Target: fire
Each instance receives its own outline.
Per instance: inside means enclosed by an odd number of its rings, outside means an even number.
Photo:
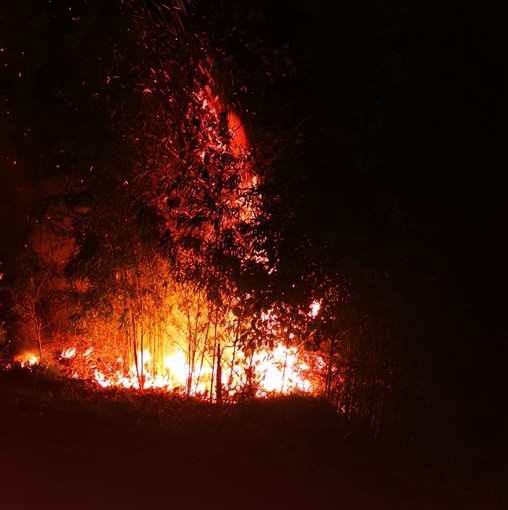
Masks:
[[[243,349],[238,336],[250,336],[248,329],[234,314],[228,302],[219,310],[207,300],[205,292],[197,287],[181,286],[167,278],[163,288],[172,290],[161,296],[152,313],[148,302],[142,303],[146,315],[134,317],[132,313],[127,324],[136,324],[123,338],[127,349],[121,347],[122,339],[114,348],[122,354],[113,356],[111,350],[101,346],[102,340],[80,353],[74,346],[65,349],[59,357],[72,367],[73,377],[90,378],[102,387],[115,387],[139,389],[155,389],[208,399],[235,400],[245,393],[251,396],[265,396],[271,394],[318,393],[323,380],[318,373],[323,367],[321,356],[305,351],[289,326],[283,326],[275,311],[271,309],[261,313],[259,318],[267,337],[254,348]],[[237,160],[237,166],[226,168],[224,173],[238,173],[238,189],[222,193],[220,200],[235,207],[238,212],[230,217],[226,215],[214,228],[204,227],[204,237],[212,240],[217,228],[236,231],[235,222],[256,222],[259,202],[252,198],[259,183],[251,164],[245,158],[249,151],[248,139],[243,124],[236,113],[227,109],[216,94],[207,86],[196,93],[194,99],[207,122],[203,121],[203,144],[195,154],[204,165],[211,152],[219,154],[231,153]],[[250,252],[247,248],[243,260],[253,260],[267,271],[272,271],[267,255],[261,251]],[[229,140],[226,144],[216,131],[221,113],[226,111]],[[309,319],[317,318],[322,304],[315,299],[302,314]],[[174,212],[165,208],[168,197],[156,205],[170,224],[173,220]],[[120,296],[119,304],[124,311],[130,309]],[[157,261],[158,265],[164,273],[164,261]],[[157,333],[153,335],[154,325],[158,320]],[[167,315],[156,316],[163,310],[167,310]],[[122,275],[116,274],[119,282]]]
[[[275,393],[319,393],[322,382],[319,372],[323,365],[320,356],[306,351],[296,330],[279,318],[273,308],[260,312],[258,318],[262,331],[250,331],[252,318],[232,313],[234,306],[242,298],[234,297],[234,284],[219,289],[220,299],[212,303],[208,294],[198,283],[178,282],[168,260],[154,256],[153,260],[140,262],[135,271],[126,268],[116,272],[114,283],[120,289],[109,297],[113,322],[97,322],[92,309],[84,328],[92,336],[62,349],[57,357],[62,366],[68,369],[71,377],[95,381],[100,386],[139,389],[157,389],[210,400],[233,401],[243,395],[264,396]],[[255,263],[268,273],[274,270],[262,248],[250,248],[248,239],[243,239],[239,225],[255,224],[260,213],[259,181],[250,158],[248,138],[240,117],[227,107],[208,85],[197,90],[189,107],[200,127],[193,159],[178,171],[186,178],[194,171],[192,193],[186,195],[170,187],[152,202],[174,236],[174,244],[184,244],[189,234],[174,221],[177,216],[193,218],[195,203],[211,199],[208,195],[211,188],[221,210],[230,211],[201,225],[198,232],[194,232],[190,221],[190,232],[212,247],[222,244],[224,232],[233,237],[242,260]],[[210,259],[199,259],[201,253],[182,248],[178,253],[180,263],[205,266]],[[318,317],[322,304],[316,299],[300,312],[305,321]],[[174,177],[166,165],[158,167],[161,183]],[[217,173],[217,181],[202,179],[203,168]],[[28,353],[21,363],[31,365],[38,362],[37,356]],[[223,181],[235,183],[229,187],[224,187]],[[145,89],[143,94],[152,94],[151,89]],[[149,173],[146,178],[154,179],[154,173]],[[221,133],[225,126],[228,134]]]
[[[313,385],[311,380],[305,378],[303,372],[308,371],[310,367],[301,357],[296,347],[288,348],[279,344],[272,350],[263,349],[256,354],[255,358],[258,363],[258,371],[260,375],[262,383],[259,390],[259,394],[278,393],[285,393],[300,392],[309,393],[313,391]]]
[[[232,354],[231,349],[225,349],[222,367],[223,390],[234,399],[246,383],[246,372],[249,368],[254,368],[254,396],[265,396],[270,394],[313,393],[318,391],[319,381],[313,380],[310,374],[314,364],[314,370],[323,363],[319,356],[301,352],[297,347],[287,347],[279,343],[272,349],[264,348],[256,350],[251,356],[238,356],[234,364],[231,358]],[[152,369],[153,361],[150,351],[137,352],[138,363],[130,366],[128,372],[124,373],[119,369],[108,372],[95,368],[93,374],[93,380],[102,387],[119,387],[127,389],[156,389],[185,394],[190,371],[185,353],[177,347],[171,355],[163,357],[164,373],[159,375]],[[201,366],[199,373],[194,378],[190,395],[198,397],[208,397],[212,394],[214,379],[214,370],[209,364]],[[70,348],[74,353],[76,348]]]
[[[260,240],[251,232],[262,219],[260,176],[255,167],[247,133],[241,118],[218,93],[209,60],[202,59],[177,109],[172,106],[174,98],[169,94],[181,85],[171,81],[163,63],[138,90],[148,114],[144,116],[143,133],[133,126],[126,137],[136,141],[140,154],[150,162],[128,175],[118,174],[118,181],[129,200],[135,200],[134,208],[119,216],[114,201],[98,208],[115,220],[102,231],[102,218],[96,217],[86,208],[78,213],[92,224],[100,223],[96,239],[111,259],[111,266],[97,259],[75,277],[72,289],[78,299],[78,310],[62,309],[62,318],[68,313],[78,322],[74,327],[75,344],[66,346],[55,356],[71,377],[95,381],[99,386],[160,390],[219,401],[232,401],[244,395],[261,396],[273,393],[318,392],[322,379],[318,375],[321,365],[320,356],[304,350],[302,338],[272,310],[252,312],[237,305],[243,298],[234,281],[239,271],[276,271]],[[52,242],[66,252],[57,263],[62,268],[86,249],[76,240],[82,226],[79,220],[76,232],[69,226],[70,236],[63,244],[57,236]],[[300,319],[310,321],[320,313],[320,302],[302,306]],[[79,298],[94,290],[94,284],[107,312],[85,300],[82,306]],[[125,248],[125,238],[133,241],[125,257],[118,255]],[[145,221],[158,231],[145,237]],[[31,354],[23,362],[31,365],[39,360]],[[113,234],[121,215],[122,219],[118,238]],[[65,287],[63,277],[50,291]],[[100,269],[96,282],[87,272]],[[158,249],[150,250],[150,242],[157,237]],[[261,326],[261,330],[251,324],[255,318]]]
[[[25,352],[18,354],[14,357],[14,361],[19,364],[24,368],[28,367],[28,368],[33,366],[39,363],[39,356],[33,353],[33,352],[27,351],[29,352]]]
[[[76,349],[75,347],[71,347],[66,349],[61,353],[61,358],[65,359],[69,359],[73,358],[76,354]]]

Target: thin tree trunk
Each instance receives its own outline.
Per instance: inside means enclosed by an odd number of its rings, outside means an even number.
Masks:
[[[42,287],[46,281],[50,273],[46,273],[37,287],[35,298],[35,301],[33,302],[32,311],[33,316],[34,324],[36,331],[37,341],[39,353],[39,363],[43,363],[42,344],[42,323],[37,313],[37,303],[40,307],[40,296]]]
[[[134,359],[136,371],[136,375],[138,382],[138,384],[141,391],[143,388],[140,370],[139,366],[137,336],[137,330],[135,318],[133,314],[131,314],[131,323],[132,339]]]
[[[41,326],[38,318],[35,305],[32,308],[32,312],[34,319],[34,323],[36,335],[39,354],[39,363],[42,363],[43,360],[42,349]]]
[[[222,405],[222,376],[221,355],[221,351],[220,342],[217,347],[217,371],[216,394],[216,402],[219,407]]]
[[[332,380],[333,366],[334,358],[333,353],[335,342],[335,335],[330,340],[329,359],[325,384],[325,393],[327,400],[331,402],[332,392]]]
[[[286,376],[287,362],[288,351],[286,347],[285,353],[283,369],[282,378],[281,388],[280,392],[283,393],[284,389],[285,379]]]
[[[229,397],[233,380],[235,369],[236,355],[237,351],[237,347],[239,339],[239,335],[241,323],[241,318],[239,317],[237,321],[237,326],[235,332],[235,337],[233,346],[233,350],[231,358],[231,366],[227,386],[227,400],[229,400]]]

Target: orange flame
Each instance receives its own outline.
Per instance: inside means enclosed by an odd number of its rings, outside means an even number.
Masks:
[[[239,356],[233,366],[230,358],[231,352],[225,351],[222,373],[225,390],[233,393],[245,386],[245,368],[249,366],[254,367],[255,396],[264,396],[275,393],[282,394],[297,393],[317,393],[320,382],[312,380],[311,373],[323,363],[319,356],[303,352],[296,347],[287,347],[279,343],[272,350],[265,348],[256,350],[251,357]],[[172,355],[163,358],[165,374],[157,375],[151,369],[152,356],[148,349],[138,353],[138,365],[131,366],[126,374],[118,370],[108,374],[96,368],[94,372],[94,381],[102,387],[116,387],[140,389],[141,372],[144,389],[159,389],[184,393],[189,375],[189,367],[184,352],[176,347]],[[193,385],[190,394],[194,396],[208,396],[211,392],[213,369],[211,365],[201,367],[199,375]],[[143,358],[143,366],[140,365]]]
[[[21,367],[25,368],[29,368],[39,363],[39,356],[29,351],[18,354],[13,358],[15,362],[20,364]]]

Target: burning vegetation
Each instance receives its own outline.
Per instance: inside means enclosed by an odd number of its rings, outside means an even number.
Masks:
[[[317,317],[320,304],[316,300],[298,305],[300,332],[283,313],[276,312],[269,302],[259,306],[259,289],[253,288],[253,277],[264,278],[277,271],[277,261],[267,253],[264,236],[259,227],[266,216],[261,191],[262,178],[242,121],[226,97],[226,88],[220,84],[219,67],[200,36],[184,28],[185,4],[178,2],[155,9],[139,9],[125,4],[120,10],[126,42],[113,41],[99,67],[81,63],[86,72],[76,69],[82,90],[95,112],[108,117],[110,140],[103,161],[82,159],[80,139],[75,150],[64,146],[53,156],[54,170],[38,181],[40,213],[33,224],[24,267],[26,295],[18,296],[18,311],[25,323],[28,342],[37,347],[17,357],[24,366],[57,360],[73,378],[96,380],[99,385],[129,388],[161,388],[220,402],[273,393],[322,393],[323,358],[303,347],[303,333]],[[87,30],[87,18],[78,21]],[[92,56],[91,48],[86,48],[85,56]]]
[[[30,81],[22,81],[20,90],[11,94],[10,101],[22,111],[21,102],[37,88],[59,107],[58,121],[47,125],[47,116],[17,116],[20,147],[27,147],[26,167],[33,173],[36,198],[28,243],[18,268],[14,300],[19,321],[17,361],[25,365],[57,363],[69,377],[95,381],[99,386],[164,390],[221,403],[270,394],[305,393],[325,396],[345,415],[366,418],[376,427],[380,426],[394,375],[386,355],[381,366],[375,357],[378,348],[365,342],[366,329],[359,324],[360,309],[355,307],[350,280],[322,257],[327,244],[318,247],[303,236],[292,245],[293,253],[288,257],[288,242],[293,234],[285,232],[292,213],[278,215],[282,201],[273,167],[274,143],[255,137],[244,122],[239,90],[247,87],[228,77],[235,74],[230,60],[210,43],[205,24],[183,1],[140,7],[134,2],[119,2],[114,8],[76,1],[70,9],[57,2],[42,8],[51,13],[49,26],[57,19],[66,44],[47,58],[62,65]],[[40,62],[27,59],[12,63],[22,67],[21,76],[29,75]],[[39,141],[32,133],[46,133]],[[115,25],[111,33],[105,20]]]

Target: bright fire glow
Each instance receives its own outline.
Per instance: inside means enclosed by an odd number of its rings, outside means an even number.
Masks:
[[[27,367],[31,367],[39,363],[39,356],[38,356],[32,352],[26,352],[19,354],[14,357],[14,361],[20,364],[23,368]]]
[[[310,317],[315,318],[317,317],[321,308],[321,305],[319,301],[313,301],[310,307],[310,314],[309,312]]]
[[[66,349],[62,352],[61,357],[64,359],[68,359],[73,358],[76,354],[76,349],[75,347],[71,347]]]
[[[222,370],[223,389],[233,397],[246,384],[245,371],[246,367],[254,367],[254,395],[263,396],[274,393],[308,393],[317,391],[317,386],[310,377],[311,365],[319,366],[321,360],[317,355],[303,354],[295,347],[286,347],[281,344],[276,344],[273,349],[258,349],[251,357],[239,356],[233,366],[228,358],[231,353],[225,349]],[[139,389],[142,380],[144,389],[154,388],[181,393],[185,393],[190,371],[185,354],[181,349],[175,349],[173,354],[164,357],[164,374],[155,374],[152,369],[152,357],[148,349],[137,353],[138,364],[131,366],[126,374],[119,370],[107,373],[96,368],[94,372],[94,379],[101,387],[118,387]],[[213,370],[210,365],[205,365],[200,368],[199,374],[194,376],[190,395],[208,397],[211,392]]]
[[[259,351],[254,357],[258,362],[258,369],[262,382],[260,389],[260,393],[270,393],[275,392],[280,393],[300,391],[301,392],[310,392],[314,389],[310,380],[305,378],[302,373],[310,368],[308,364],[300,358],[297,348],[287,348],[282,345],[278,344],[272,351],[264,350]]]

